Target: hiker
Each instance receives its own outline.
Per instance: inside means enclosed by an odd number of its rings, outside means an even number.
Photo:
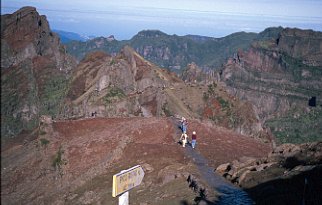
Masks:
[[[183,116],[180,121],[180,128],[182,131],[183,133],[183,125],[185,118]]]
[[[182,133],[187,133],[187,126],[188,122],[187,121],[183,116],[180,122],[181,122],[181,127]]]
[[[192,135],[192,139],[191,143],[193,150],[195,148],[196,144],[197,136],[195,131],[193,131]]]
[[[182,133],[181,137],[180,138],[180,139],[182,143],[183,147],[185,147],[185,145],[188,141],[188,137],[186,133]]]

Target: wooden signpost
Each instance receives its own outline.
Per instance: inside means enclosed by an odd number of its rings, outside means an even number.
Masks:
[[[129,203],[129,195],[128,191],[133,188],[141,184],[142,181],[144,176],[144,171],[140,164],[129,169],[121,171],[120,173],[113,175],[113,179],[112,196],[115,197],[119,197],[119,205],[128,205]]]

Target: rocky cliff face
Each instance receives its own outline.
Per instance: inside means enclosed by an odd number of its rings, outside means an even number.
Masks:
[[[235,54],[234,58],[230,59],[221,72],[221,79],[227,86],[231,94],[235,95],[236,97],[250,101],[255,107],[259,116],[273,132],[281,139],[287,137],[289,141],[292,138],[302,138],[302,140],[313,141],[320,139],[321,133],[321,129],[317,124],[321,122],[322,86],[321,80],[322,76],[322,68],[320,60],[322,57],[322,33],[295,29],[282,29],[276,37],[267,37],[263,40],[255,41],[252,46],[248,51],[240,51]],[[314,96],[317,100],[317,107],[308,107],[309,101]],[[285,131],[285,127],[296,126],[297,131],[294,129]],[[311,134],[305,132],[310,130],[314,130]],[[296,142],[297,140],[291,141]]]
[[[64,84],[66,84],[68,76],[75,63],[74,59],[66,54],[65,48],[61,45],[58,37],[50,30],[48,22],[45,16],[40,16],[34,7],[25,7],[11,14],[1,16],[1,90],[2,94],[1,107],[1,132],[2,136],[7,136],[14,135],[25,129],[28,130],[34,128],[38,122],[38,115],[45,114],[55,115],[58,111],[59,104],[64,96],[65,88]]]
[[[279,49],[287,54],[293,58],[300,59],[302,63],[308,66],[322,66],[322,43],[321,36],[322,36],[321,32],[317,32],[310,30],[291,29],[287,28],[282,31],[276,40],[277,45]]]
[[[207,90],[202,92],[203,106],[202,112],[200,114],[202,119],[210,119],[214,124],[222,126],[233,130],[239,133],[263,139],[264,141],[268,141],[272,140],[270,137],[268,131],[262,128],[261,122],[259,118],[256,114],[252,106],[249,102],[241,100],[237,98],[229,93],[227,93],[225,85],[218,81],[220,75],[216,72],[211,70],[207,71],[201,69],[194,63],[190,63],[192,64],[188,64],[187,68],[182,71],[181,78],[186,84],[196,86],[196,85],[203,86],[207,88]]]

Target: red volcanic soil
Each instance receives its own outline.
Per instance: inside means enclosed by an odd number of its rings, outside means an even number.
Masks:
[[[117,204],[117,199],[111,197],[112,187],[112,175],[139,164],[145,169],[145,176],[142,184],[130,192],[131,204],[179,204],[181,200],[192,201],[196,195],[188,186],[186,179],[189,174],[198,180],[200,176],[196,165],[185,156],[184,148],[176,142],[179,138],[177,126],[171,118],[152,118],[100,118],[53,122],[47,119],[43,121],[38,133],[38,137],[22,141],[17,138],[17,142],[2,142],[1,159],[1,201],[5,204]],[[258,142],[251,138],[234,133],[223,128],[214,127],[210,124],[195,121],[191,121],[188,128],[188,135],[194,130],[198,133],[197,147],[194,151],[199,152],[208,159],[209,165],[215,167],[221,163],[228,162],[243,156],[260,157],[266,155],[269,150],[269,145]],[[200,186],[207,187],[207,183],[200,179]],[[208,190],[208,196],[215,196],[215,192]]]
[[[271,151],[270,145],[253,139],[247,136],[242,135],[226,129],[222,127],[211,126],[210,122],[204,122],[202,123],[194,120],[189,123],[187,134],[191,136],[193,131],[196,131],[197,137],[197,144],[196,149],[207,159],[210,166],[216,167],[221,164],[237,159],[243,156],[250,157],[263,157],[267,155],[267,153]]]

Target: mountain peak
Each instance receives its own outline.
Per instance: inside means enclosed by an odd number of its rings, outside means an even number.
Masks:
[[[167,34],[159,30],[142,30],[144,31],[141,31],[135,36],[139,37],[154,38],[162,36],[168,36]]]
[[[122,49],[120,53],[120,55],[125,57],[125,58],[134,69],[137,65],[147,65],[151,66],[151,63],[147,61],[141,56],[131,47],[127,45],[125,45]]]
[[[24,7],[23,7],[16,11],[14,14],[20,13],[24,13],[37,12],[36,8],[31,6],[26,6]]]
[[[263,31],[259,33],[258,38],[258,39],[262,40],[273,39],[271,38],[276,39],[277,39],[279,35],[284,28],[280,26],[278,27],[271,27],[267,28]]]

